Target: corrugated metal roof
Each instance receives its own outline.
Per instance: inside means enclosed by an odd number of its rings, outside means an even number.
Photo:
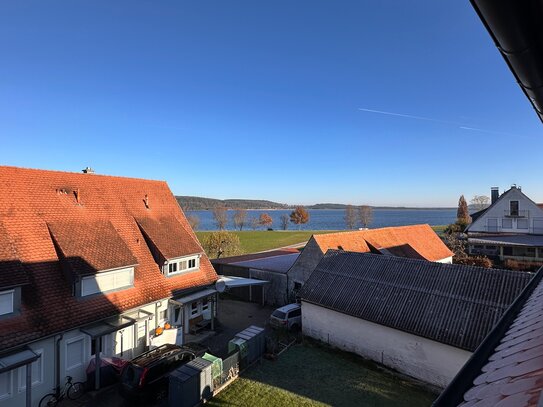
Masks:
[[[231,265],[240,266],[249,268],[276,272],[281,274],[287,273],[294,263],[300,254],[299,252],[297,253],[289,254],[263,258],[254,260],[245,261],[241,262],[231,263]]]
[[[530,280],[533,274],[506,270],[486,269],[472,266],[445,264],[405,258],[329,250],[314,271],[300,293],[302,300],[326,307],[333,310],[471,351],[475,349]]]

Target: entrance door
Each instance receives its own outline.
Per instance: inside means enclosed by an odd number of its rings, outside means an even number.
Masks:
[[[138,356],[145,351],[145,347],[147,346],[148,322],[146,319],[137,323],[137,328],[136,344],[134,348],[134,357]]]

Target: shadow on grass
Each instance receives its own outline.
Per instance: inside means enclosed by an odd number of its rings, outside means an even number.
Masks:
[[[243,375],[244,379],[231,394],[225,393],[223,397],[219,396],[214,405],[247,405],[272,407],[285,401],[285,395],[275,396],[274,392],[281,389],[306,399],[296,400],[296,405],[317,405],[321,403],[334,406],[429,406],[437,395],[429,391],[405,376],[387,370],[354,354],[333,349],[315,342],[306,340],[303,344],[294,346],[280,356],[278,360],[273,362],[265,360],[259,365],[252,368]],[[245,398],[244,393],[246,389],[250,395]]]

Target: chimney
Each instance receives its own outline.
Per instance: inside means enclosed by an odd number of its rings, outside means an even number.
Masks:
[[[491,187],[491,204],[493,204],[498,200],[499,196],[499,188],[497,187]]]
[[[90,167],[87,166],[86,168],[81,171],[85,174],[94,174],[95,171]]]

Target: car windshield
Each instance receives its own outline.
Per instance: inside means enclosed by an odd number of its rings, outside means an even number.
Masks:
[[[278,310],[275,310],[272,315],[272,316],[277,318],[280,319],[285,319],[286,315],[286,313]]]

